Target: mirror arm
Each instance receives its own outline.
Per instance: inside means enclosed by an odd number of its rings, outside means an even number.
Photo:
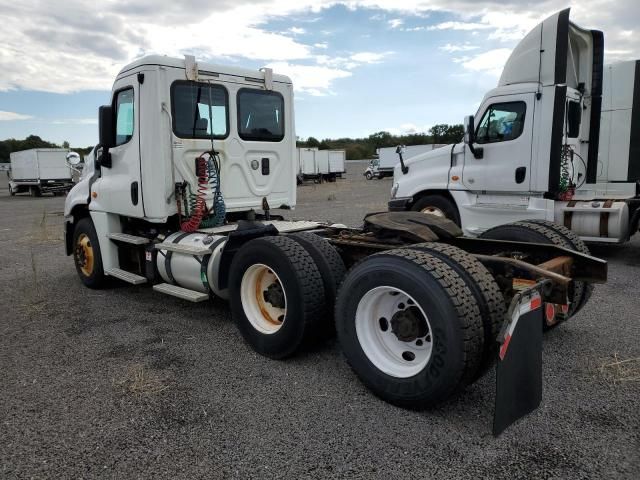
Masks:
[[[399,157],[401,166],[401,169],[402,173],[406,175],[408,173],[409,169],[404,163],[403,157],[402,153],[398,153]]]
[[[110,152],[108,147],[103,147],[105,146],[97,145],[96,150],[102,147],[102,152],[98,157],[96,154],[96,165],[99,169],[100,167],[111,168],[112,166],[112,160]]]
[[[473,141],[468,144],[469,149],[473,155],[475,159],[482,159],[483,157],[483,148],[481,147],[474,147],[473,145]]]

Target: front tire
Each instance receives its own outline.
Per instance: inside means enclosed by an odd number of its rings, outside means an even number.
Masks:
[[[104,274],[99,243],[94,226],[90,218],[82,218],[77,223],[74,229],[73,238],[73,253],[74,261],[77,273],[84,285],[90,288],[95,289],[101,288],[105,283],[106,279]]]
[[[447,263],[427,253],[408,249],[398,249],[370,256],[351,269],[343,283],[336,303],[336,328],[343,351],[351,367],[364,384],[379,397],[389,402],[403,407],[422,408],[440,403],[471,382],[482,360],[483,329],[479,308],[471,292],[462,279]]]
[[[366,172],[365,175],[366,180],[371,180],[373,177],[371,173],[370,172]]]
[[[446,218],[454,222],[459,228],[461,225],[460,217],[456,205],[450,200],[440,195],[428,195],[418,199],[412,206],[410,210],[437,216],[442,218]]]
[[[15,192],[10,184],[9,185],[9,190],[10,196],[15,196],[16,192]]]
[[[232,315],[241,334],[254,350],[262,355],[276,359],[281,359],[292,355],[306,342],[310,342],[318,336],[319,325],[323,320],[322,315],[325,298],[321,274],[309,253],[295,240],[282,236],[275,236],[254,239],[245,244],[235,255],[232,262],[229,283],[230,304]]]

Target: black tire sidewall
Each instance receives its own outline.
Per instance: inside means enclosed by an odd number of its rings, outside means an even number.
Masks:
[[[427,207],[432,206],[438,208],[444,213],[446,218],[452,221],[460,227],[461,223],[458,211],[454,203],[448,199],[440,195],[428,195],[419,199],[412,205],[411,210],[414,211],[420,211]]]
[[[351,366],[367,387],[384,400],[404,407],[417,408],[429,406],[443,400],[453,392],[459,383],[464,368],[463,337],[459,327],[450,319],[457,318],[457,312],[441,285],[417,266],[400,258],[380,256],[367,262],[349,274],[343,283],[336,307],[336,328],[343,351]],[[396,378],[381,371],[370,361],[359,343],[356,331],[355,319],[358,303],[365,293],[378,286],[390,286],[398,288],[410,295],[420,306],[428,317],[434,343],[430,359],[421,372],[409,378]]]
[[[103,285],[105,280],[99,243],[94,225],[90,218],[83,218],[79,220],[74,229],[73,238],[73,249],[72,253],[77,273],[84,285],[90,288],[99,288]],[[86,276],[81,270],[76,260],[75,251],[77,245],[78,237],[83,233],[88,236],[93,250],[94,258],[94,267],[91,276]]]
[[[302,295],[300,283],[293,266],[280,250],[271,244],[254,240],[243,247],[237,252],[232,262],[231,271],[229,281],[230,303],[232,315],[239,330],[244,338],[258,353],[273,358],[283,358],[293,354],[302,342],[304,337],[304,309],[301,301]],[[287,308],[284,321],[281,328],[276,332],[268,334],[256,330],[247,317],[242,302],[240,291],[242,279],[245,272],[249,267],[256,264],[263,264],[273,270],[279,278],[285,291]]]
[[[480,235],[481,238],[485,238],[497,240],[519,241],[555,245],[555,243],[542,232],[526,229],[526,220],[523,225],[503,225],[487,231]],[[569,318],[573,316],[582,307],[585,288],[587,284],[575,285],[570,285],[569,295],[573,300],[570,307]],[[564,241],[566,245],[556,245],[558,246],[576,249],[572,241],[560,232],[545,225],[537,224],[531,224],[531,225],[544,228],[554,233]],[[548,330],[560,324],[559,323],[549,326],[545,320],[543,323],[543,329]]]
[[[489,230],[480,235],[480,238],[485,238],[495,240],[518,241],[534,243],[553,244],[544,234],[516,225],[503,225],[494,230]]]

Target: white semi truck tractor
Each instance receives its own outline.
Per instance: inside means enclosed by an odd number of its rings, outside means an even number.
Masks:
[[[89,288],[104,288],[114,281],[121,281],[197,303],[215,296],[229,300],[233,319],[245,340],[260,354],[279,360],[335,332],[351,367],[368,388],[383,399],[405,407],[427,407],[442,402],[480,377],[492,364],[498,368],[495,433],[538,406],[541,396],[541,345],[543,329],[572,316],[587,303],[593,284],[606,281],[606,263],[583,253],[583,243],[552,226],[514,225],[510,228],[525,231],[535,228],[546,242],[533,243],[467,238],[452,221],[414,212],[369,214],[358,229],[312,221],[286,221],[271,210],[295,208],[297,168],[292,81],[267,69],[259,71],[197,63],[192,56],[181,60],[151,55],[124,67],[114,82],[111,103],[99,109],[99,144],[88,158],[80,180],[67,197],[65,208],[65,243],[81,281]],[[562,309],[562,315],[550,319],[547,310]]]
[[[465,141],[408,160],[406,173],[396,166],[389,211],[413,210],[444,216],[456,222],[468,236],[490,235],[493,227],[518,220],[554,221],[563,225],[585,241],[620,243],[625,241],[638,230],[640,215],[640,63],[628,62],[603,68],[603,37],[600,32],[581,29],[569,22],[569,8],[547,19],[531,31],[515,48],[505,65],[497,87],[486,94],[475,116],[465,118]]]

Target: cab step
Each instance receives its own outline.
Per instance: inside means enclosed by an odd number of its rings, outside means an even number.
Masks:
[[[205,301],[209,299],[209,295],[208,294],[166,283],[162,283],[153,286],[153,290],[185,300],[187,300],[195,303]]]
[[[106,269],[104,273],[109,276],[119,279],[131,284],[136,285],[147,283],[147,279],[144,277],[131,272],[126,271],[118,268],[112,268],[110,269]]]
[[[201,247],[189,245],[182,245],[175,243],[171,243],[163,242],[165,243],[156,244],[155,247],[157,250],[170,251],[183,254],[199,256],[208,255],[212,253],[210,248],[206,247]]]
[[[151,242],[149,239],[144,237],[132,235],[124,233],[110,233],[106,236],[111,240],[118,241],[134,245],[145,245]]]

